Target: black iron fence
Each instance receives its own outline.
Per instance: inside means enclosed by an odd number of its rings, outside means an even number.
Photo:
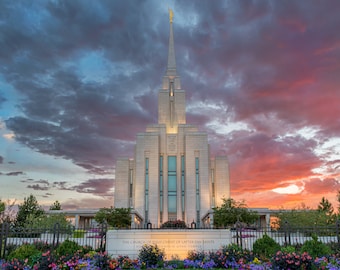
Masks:
[[[319,241],[323,243],[333,245],[340,249],[340,223],[338,222],[328,226],[298,227],[291,227],[287,222],[282,228],[278,229],[274,229],[270,227],[264,228],[257,228],[237,227],[231,229],[232,241],[234,243],[245,249],[252,250],[253,245],[256,240],[263,237],[265,235],[267,235],[273,239],[282,246],[294,246],[298,247],[305,243],[307,240],[311,240],[313,235],[316,235]]]
[[[76,228],[72,227],[66,228],[61,228],[57,223],[51,228],[16,228],[6,223],[0,224],[0,259],[5,257],[16,247],[28,243],[35,243],[39,242],[48,244],[52,250],[58,247],[58,245],[67,239],[77,242],[80,246],[89,246],[96,250],[105,251],[107,227],[105,224],[99,226],[86,228]],[[292,227],[287,223],[281,229],[274,229],[270,227],[266,228],[249,228],[241,226],[237,226],[232,228],[225,228],[221,230],[230,230],[230,239],[226,239],[226,244],[231,243],[236,244],[245,249],[252,250],[254,244],[256,240],[261,238],[266,234],[282,246],[298,246],[304,244],[307,240],[311,240],[313,235],[316,235],[321,242],[333,245],[340,250],[340,223],[338,222],[328,226],[298,227]],[[188,228],[172,227],[166,229],[175,230],[192,230],[203,229],[192,226]],[[150,226],[143,229],[150,230],[157,230],[165,228],[154,228]],[[211,228],[204,228],[207,230],[216,230]]]
[[[17,228],[8,223],[4,223],[0,225],[0,258],[4,258],[8,255],[10,251],[23,244],[35,244],[39,243],[48,245],[52,250],[58,247],[58,245],[67,239],[75,242],[82,246],[88,246],[95,250],[101,251],[105,251],[105,244],[107,228],[106,224],[94,227],[90,227],[76,228],[71,226],[66,228],[60,227],[59,223],[54,224],[54,226],[50,228]]]

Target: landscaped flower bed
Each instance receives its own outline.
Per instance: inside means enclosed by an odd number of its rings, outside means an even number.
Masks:
[[[276,264],[270,261],[263,262],[256,258],[252,261],[247,262],[241,258],[238,262],[234,261],[227,261],[224,267],[217,267],[221,264],[212,259],[194,260],[187,259],[183,261],[164,261],[158,266],[157,264],[153,266],[147,267],[146,264],[137,259],[133,260],[125,256],[121,256],[117,258],[113,258],[104,253],[91,252],[81,257],[77,254],[74,254],[74,256],[64,257],[56,259],[48,252],[41,255],[41,257],[35,263],[30,265],[27,259],[23,260],[14,259],[9,262],[0,261],[0,269],[23,269],[27,270],[32,269],[37,269],[41,270],[48,269],[94,269],[98,270],[103,269],[255,269],[259,270],[272,269],[340,269],[340,259],[334,256],[317,258],[309,260],[307,264],[300,264],[301,259],[296,259],[294,254],[286,254],[287,256],[284,262],[282,260],[282,265]]]
[[[83,247],[72,241],[67,240],[52,251],[50,246],[44,243],[26,244],[18,247],[9,254],[7,261],[0,259],[0,269],[10,270],[14,269],[23,270],[72,269],[76,270],[87,269],[192,269],[291,269],[340,269],[340,254],[336,252],[331,256],[331,249],[314,238],[301,247],[300,251],[296,251],[294,247],[282,247],[276,246],[279,250],[274,251],[272,248],[273,244],[268,237],[265,237],[255,245],[254,252],[243,249],[234,244],[222,247],[220,250],[208,252],[200,251],[194,251],[190,252],[185,260],[166,260],[166,254],[156,245],[144,245],[139,252],[138,259],[132,259],[127,256],[120,256],[115,258],[103,252],[92,251],[90,247]],[[269,252],[273,252],[271,256],[263,256]],[[323,252],[330,252],[328,254],[319,255]],[[303,250],[305,248],[310,248],[309,252]]]

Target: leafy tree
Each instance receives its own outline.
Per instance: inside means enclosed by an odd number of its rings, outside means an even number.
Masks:
[[[60,224],[59,225],[60,230],[64,231],[65,232],[70,232],[72,227],[72,226],[71,222],[67,220],[65,215],[63,214],[53,214],[49,215],[43,214],[42,215],[37,217],[33,215],[31,215],[27,216],[26,221],[25,227],[36,229],[47,229],[44,231],[52,231],[56,223]]]
[[[30,219],[35,218],[41,217],[44,215],[44,211],[38,203],[37,200],[35,196],[31,194],[28,198],[24,198],[24,201],[19,207],[15,223],[16,228],[17,227],[24,227],[27,222],[27,218],[30,217]]]
[[[306,227],[323,226],[329,224],[329,216],[323,211],[316,210],[302,205],[302,207],[296,209],[288,210],[281,210],[277,215],[278,219],[275,225],[280,228],[284,228],[288,222],[288,226],[292,229],[297,229],[302,227]]]
[[[6,207],[6,206],[5,202],[2,202],[1,198],[0,201],[0,224],[4,221],[3,218],[4,220],[4,215]]]
[[[4,212],[5,210],[6,205],[4,201],[3,203],[1,199],[0,200],[0,213]]]
[[[223,198],[223,202],[221,206],[213,208],[214,214],[214,225],[218,227],[222,227],[234,225],[237,221],[244,223],[248,225],[253,223],[258,220],[259,216],[255,211],[248,210],[246,205],[244,201],[237,201],[231,198],[227,199]]]
[[[1,214],[5,211],[6,205],[4,202],[2,202],[1,198],[0,200],[0,214]]]
[[[115,208],[111,207],[109,208],[101,208],[96,214],[94,218],[98,223],[102,224],[106,222],[109,225],[115,227],[121,228],[130,227],[131,223],[131,213],[129,208]]]
[[[6,200],[8,201],[6,203],[2,202],[0,199],[0,224],[4,222],[11,223],[12,223],[15,217],[15,211],[16,213],[15,209],[14,211],[15,201]]]
[[[60,204],[58,200],[57,200],[50,206],[49,210],[62,210],[61,204]]]

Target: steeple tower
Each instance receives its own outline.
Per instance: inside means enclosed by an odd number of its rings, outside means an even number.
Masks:
[[[173,26],[173,12],[170,8],[169,10],[169,14],[170,30],[169,43],[168,58],[168,62],[166,75],[172,77],[177,75],[176,72],[176,63],[175,54],[174,43]]]
[[[181,88],[180,79],[177,74],[175,53],[174,44],[173,21],[173,11],[169,8],[169,22],[170,26],[169,41],[168,60],[166,73],[163,79],[162,88],[159,93],[158,110],[158,124],[165,124],[167,133],[177,133],[178,129],[178,124],[186,124],[185,105],[185,92]]]
[[[180,78],[176,69],[173,24],[173,12],[169,9],[169,22],[170,28],[169,37],[168,62],[164,64],[164,75],[162,79],[162,85],[158,92],[158,123],[148,125],[145,132],[137,134],[135,150],[133,159],[121,158],[117,160],[115,171],[115,184],[114,207],[119,208],[131,208],[132,220],[131,228],[149,228],[149,224],[158,227],[167,221],[176,220],[181,220],[188,224],[194,221],[198,228],[209,227],[213,225],[213,207],[219,207],[223,202],[223,198],[230,198],[230,192],[228,161],[226,157],[217,157],[211,160],[207,133],[199,131],[196,126],[186,123],[185,91],[181,89]],[[164,63],[167,51],[165,48]]]

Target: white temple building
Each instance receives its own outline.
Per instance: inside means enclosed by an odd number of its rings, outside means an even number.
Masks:
[[[198,227],[204,227],[211,226],[213,222],[212,208],[221,205],[223,198],[230,198],[230,189],[228,161],[226,156],[211,157],[207,133],[199,131],[197,127],[186,123],[186,110],[185,91],[181,86],[180,78],[177,72],[175,55],[172,11],[170,9],[170,28],[168,58],[167,68],[162,80],[162,85],[158,95],[158,123],[147,126],[145,132],[137,134],[134,159],[124,158],[118,158],[116,165],[114,208],[132,208],[133,218],[132,227],[146,227],[150,225],[157,228],[164,222],[172,220],[181,220],[189,225],[194,224]]]

